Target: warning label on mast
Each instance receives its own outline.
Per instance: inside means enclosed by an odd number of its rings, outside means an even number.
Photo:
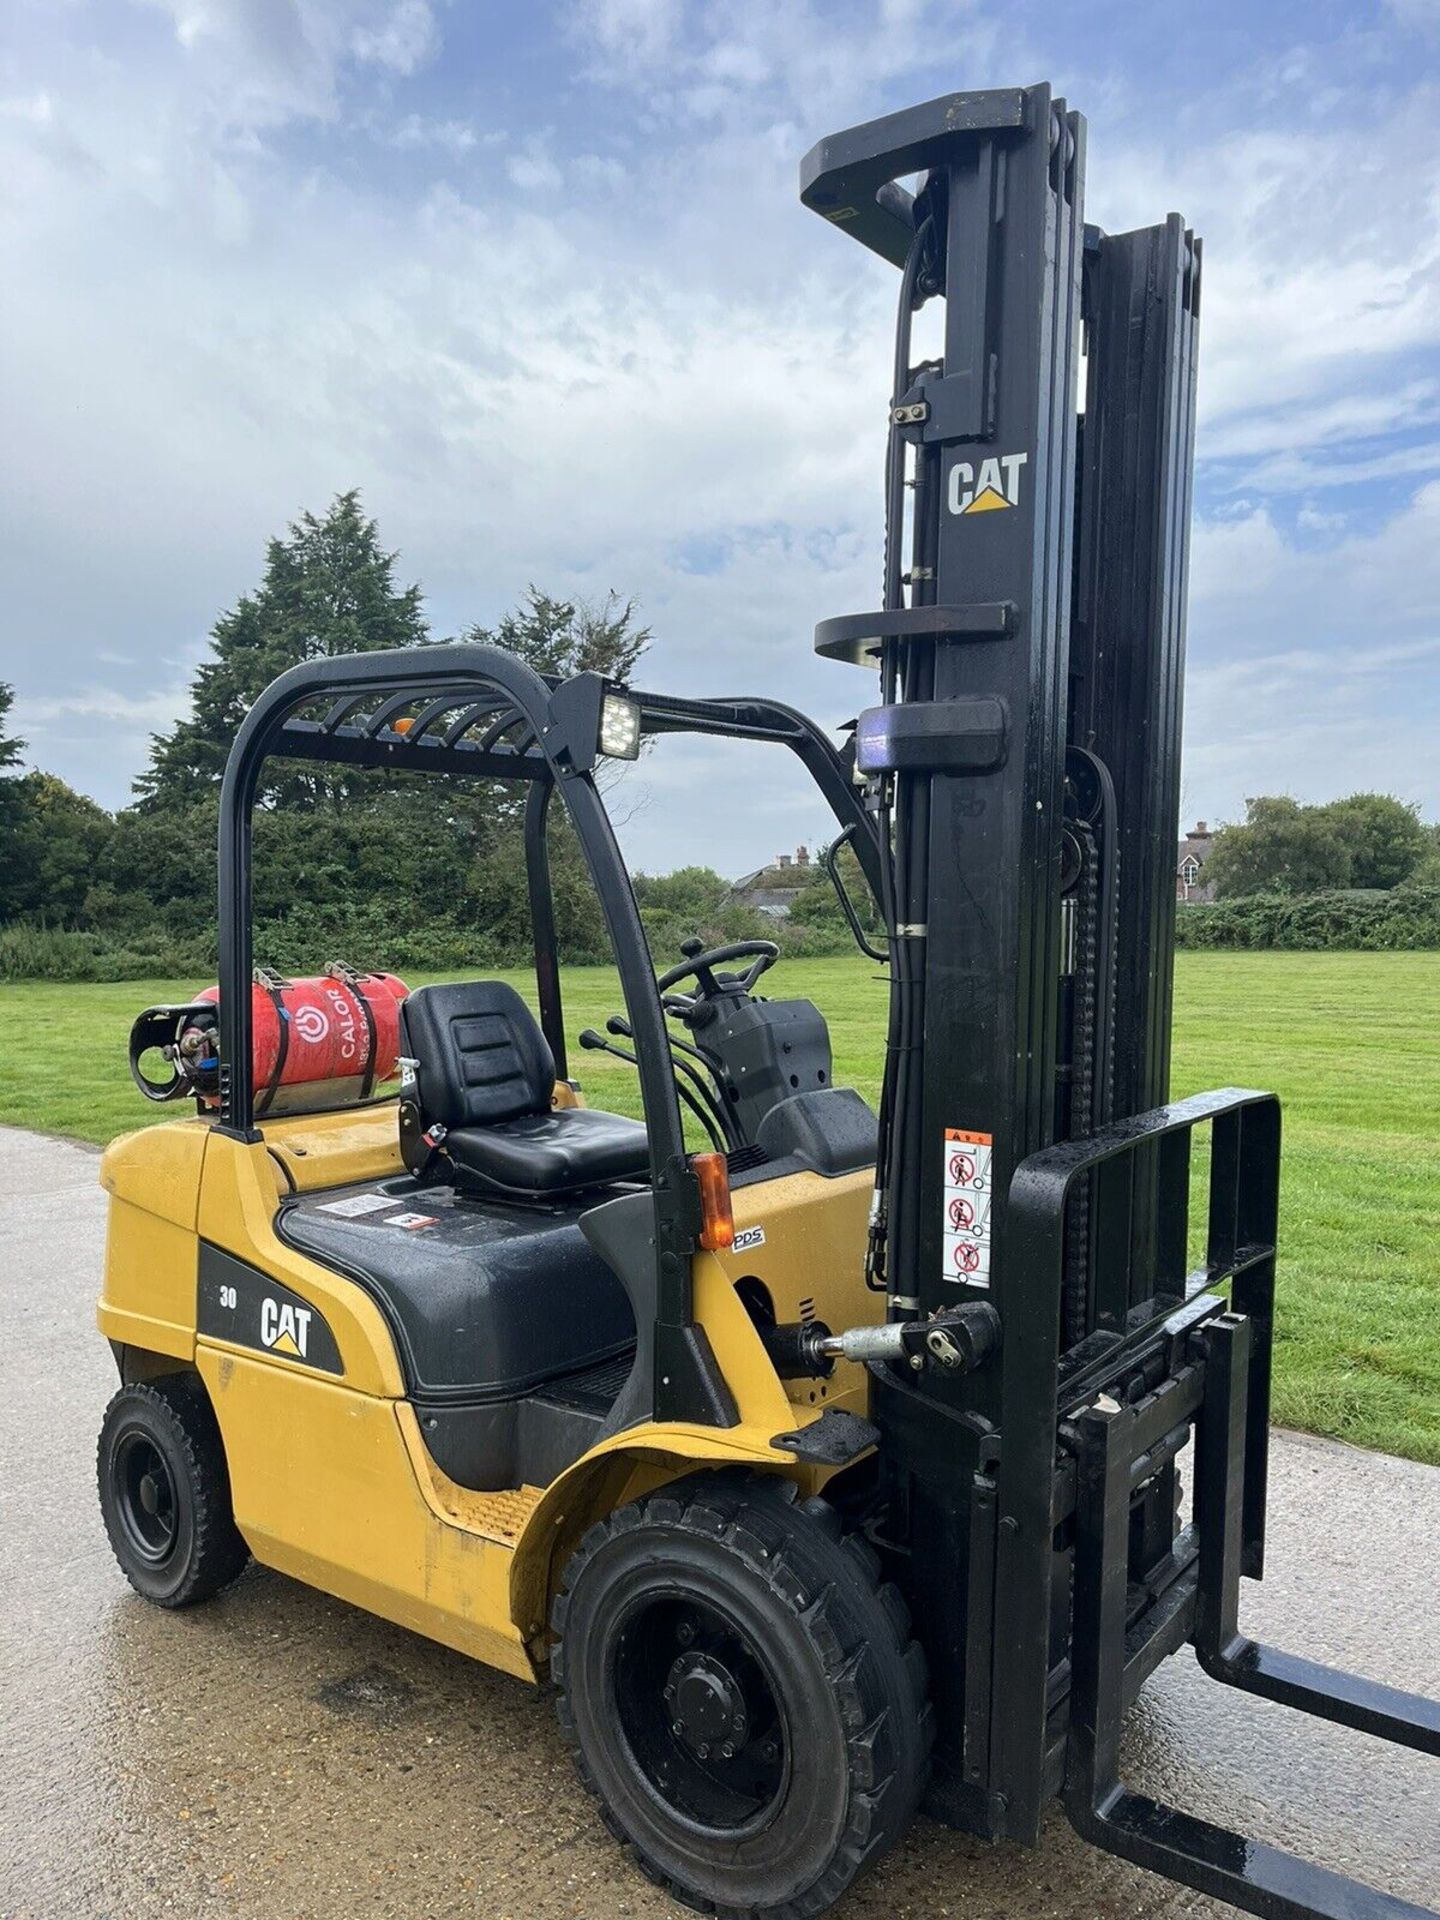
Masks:
[[[990,1283],[990,1221],[993,1137],[987,1133],[946,1128],[944,1139],[944,1185],[943,1278],[951,1283],[988,1287]]]

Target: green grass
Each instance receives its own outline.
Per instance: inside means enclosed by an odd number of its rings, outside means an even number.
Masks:
[[[1281,1423],[1440,1463],[1440,954],[1245,954],[1188,952],[1178,957],[1174,1084],[1177,1095],[1226,1084],[1273,1088],[1285,1104],[1286,1145],[1274,1411]],[[198,981],[152,981],[114,985],[0,985],[0,1121],[94,1142],[185,1109],[146,1107],[129,1082],[125,1061],[129,1022],[146,1004],[188,998]],[[784,963],[773,979],[777,991],[811,995],[828,1015],[839,1073],[873,1099],[880,1075],[885,990],[864,963],[838,959]],[[633,1113],[638,1109],[632,1070],[576,1048],[571,1063],[594,1104]],[[599,1026],[620,1005],[613,976],[601,968],[567,973],[567,1027]]]

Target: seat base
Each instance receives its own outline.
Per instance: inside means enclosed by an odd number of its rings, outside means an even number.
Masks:
[[[649,1171],[649,1139],[642,1124],[615,1114],[583,1108],[566,1108],[518,1116],[485,1126],[453,1129],[444,1137],[443,1150],[453,1166],[458,1181],[471,1190],[499,1194],[554,1196],[646,1177]]]

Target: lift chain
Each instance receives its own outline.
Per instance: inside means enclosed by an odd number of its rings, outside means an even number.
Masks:
[[[1071,1139],[1089,1135],[1095,1128],[1095,1077],[1099,951],[1100,854],[1096,834],[1087,823],[1075,819],[1069,824],[1081,852],[1081,869],[1074,888],[1075,924],[1070,1091],[1068,1129]],[[1064,1294],[1064,1334],[1067,1345],[1077,1344],[1089,1331],[1090,1182],[1079,1181],[1069,1203]]]

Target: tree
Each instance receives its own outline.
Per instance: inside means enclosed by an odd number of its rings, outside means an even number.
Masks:
[[[830,877],[817,858],[805,886],[791,904],[790,919],[797,924],[823,932],[852,934]],[[881,915],[859,862],[851,847],[842,845],[836,862],[841,880],[863,928],[872,935],[880,930]]]
[[[1288,796],[1268,796],[1247,800],[1246,823],[1220,830],[1204,872],[1221,899],[1269,892],[1298,895],[1333,889],[1389,890],[1415,877],[1433,856],[1434,832],[1419,821],[1418,810],[1386,794],[1360,793],[1324,805],[1304,806]]]
[[[502,616],[493,630],[475,624],[464,633],[463,639],[500,646],[524,659],[538,674],[564,677],[590,670],[624,683],[651,641],[650,629],[634,625],[635,605],[611,591],[601,603],[556,599],[529,585],[522,606]]]
[[[14,687],[0,681],[0,921],[16,911],[15,897],[20,881],[16,836],[19,819],[19,804],[14,773],[20,765],[27,742],[4,733],[4,728],[14,700]]]
[[[1298,894],[1350,886],[1354,860],[1351,842],[1340,823],[1320,808],[1303,807],[1290,796],[1266,796],[1246,801],[1246,823],[1225,828],[1218,835],[1204,872],[1220,898],[1267,892]]]
[[[635,604],[611,592],[600,604],[554,598],[530,585],[520,606],[503,616],[492,629],[474,624],[463,635],[464,640],[498,646],[519,656],[539,674],[562,678],[588,670],[626,682],[651,640],[650,629],[635,625]],[[529,951],[530,926],[523,833],[524,790],[518,784],[487,781],[470,785],[450,801],[452,832],[459,845],[473,848],[466,873],[467,906],[502,952],[520,957]],[[562,805],[550,807],[548,843],[558,942],[562,955],[575,961],[608,959],[611,949],[601,907]]]
[[[87,895],[102,872],[113,827],[112,817],[92,799],[75,791],[55,775],[36,771],[8,783],[13,804],[12,829],[8,842],[5,911],[10,914],[28,914],[62,926],[82,919]]]
[[[661,875],[649,875],[638,871],[633,877],[634,892],[641,909],[682,919],[693,918],[697,923],[715,920],[733,897],[733,885],[709,867],[689,866]]]
[[[250,706],[276,676],[302,661],[347,653],[421,645],[429,637],[418,585],[395,586],[396,555],[381,549],[375,520],[364,517],[357,490],[338,495],[323,518],[304,512],[285,538],[269,541],[263,584],[217,620],[211,632],[211,656],[198,667],[192,687],[192,711],[167,735],[154,736],[149,769],[135,782],[142,809],[188,808],[205,790],[218,788],[233,738]],[[308,766],[302,771],[272,762],[262,798],[304,807],[349,798],[360,784],[353,770],[332,774]]]
[[[21,739],[6,736],[0,731],[0,774],[9,774],[11,770],[19,766],[27,743]],[[0,681],[0,727],[4,724],[13,705],[14,697],[14,687]]]
[[[51,775],[18,773],[24,743],[4,733],[13,691],[0,685],[0,919],[22,913],[119,933],[143,921],[168,937],[213,939],[219,787],[235,735],[255,699],[274,678],[299,662],[346,653],[423,646],[430,640],[418,586],[397,583],[395,561],[353,490],[337,497],[323,515],[305,513],[267,547],[262,582],[214,622],[208,654],[193,676],[189,712],[166,734],[155,736],[134,804],[114,818]],[[476,941],[476,959],[525,956],[531,937],[522,829],[525,787],[488,780],[436,780],[419,773],[274,762],[266,769],[256,811],[254,895],[258,960],[291,953],[319,963],[321,946],[353,945],[357,961],[377,960],[392,929],[423,948],[433,929],[438,952]],[[631,603],[612,593],[596,604],[548,595],[531,585],[518,607],[463,637],[509,650],[545,676],[564,677],[588,670],[625,682],[650,641]],[[598,899],[561,805],[552,808],[551,869],[561,950],[575,958],[604,958],[610,949]]]
[[[518,656],[542,676],[565,678],[584,671],[598,672],[608,679],[625,682],[652,639],[649,628],[635,626],[635,604],[610,592],[602,603],[556,599],[530,584],[519,607],[503,615],[492,629],[474,624],[460,636],[463,640],[497,646]],[[471,790],[495,832],[512,829],[523,806],[524,792],[503,783],[489,783]]]
[[[1430,850],[1431,836],[1418,817],[1418,807],[1409,806],[1392,796],[1378,793],[1357,793],[1317,810],[1337,825],[1351,852],[1350,885],[1357,889],[1389,890],[1413,878]]]
[[[189,807],[126,808],[117,815],[102,880],[107,892],[91,904],[109,924],[120,924],[144,902],[144,910],[176,932],[195,933],[214,929],[216,902],[216,846],[218,831],[218,794],[202,792]]]

